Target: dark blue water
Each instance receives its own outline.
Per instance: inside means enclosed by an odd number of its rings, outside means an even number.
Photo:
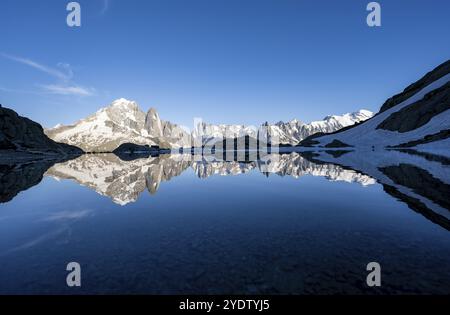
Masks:
[[[298,179],[290,175],[280,176],[276,174],[265,175],[256,169],[237,175],[200,177],[190,166],[179,174],[161,182],[156,192],[150,194],[145,186],[135,200],[122,205],[113,202],[111,195],[101,195],[92,187],[83,186],[75,179],[55,179],[46,175],[39,184],[21,192],[10,201],[0,205],[0,294],[146,293],[157,294],[262,293],[315,294],[346,293],[369,294],[392,293],[450,293],[450,233],[446,228],[433,222],[384,190],[383,186],[368,177],[369,183],[347,182],[326,174],[302,174]],[[82,270],[82,287],[70,289],[66,284],[66,264],[72,261],[79,262]],[[382,287],[372,288],[366,285],[366,265],[373,261],[378,262],[382,269]],[[358,176],[349,171],[343,175]],[[129,182],[126,187],[137,185]]]

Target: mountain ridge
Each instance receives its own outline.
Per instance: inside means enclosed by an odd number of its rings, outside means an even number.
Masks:
[[[381,106],[380,111],[371,118],[360,123],[331,133],[312,136],[302,141],[299,145],[304,146],[320,148],[336,142],[357,148],[385,148],[408,147],[430,152],[435,148],[441,148],[450,147],[449,131],[450,127],[450,60],[447,60],[414,83],[410,85],[401,93],[390,98]],[[446,155],[450,154],[447,149]]]
[[[189,148],[195,144],[204,145],[210,140],[216,138],[225,138],[228,134],[237,135],[246,134],[256,136],[255,128],[243,125],[209,124],[204,122],[198,123],[190,133],[182,127],[169,121],[162,120],[155,108],[150,108],[145,115],[136,102],[122,98],[112,102],[109,106],[101,108],[93,114],[70,125],[58,125],[52,128],[45,129],[45,133],[53,140],[77,146],[88,152],[112,152],[122,144],[131,142],[138,145],[158,146],[162,148]],[[334,131],[372,117],[373,113],[367,110],[360,110],[356,112],[339,115],[329,115],[320,121],[316,121],[306,124],[296,119],[286,122],[278,122],[274,124],[262,124],[258,128],[264,125],[268,127],[268,132],[273,139],[279,139],[278,143],[295,145],[308,136],[317,132],[325,132]]]

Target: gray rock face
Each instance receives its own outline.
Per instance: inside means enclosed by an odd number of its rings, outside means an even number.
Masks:
[[[146,115],[145,122],[145,130],[151,135],[160,139],[160,143],[162,147],[169,147],[173,148],[186,147],[191,147],[191,138],[190,134],[182,128],[177,125],[170,122],[161,120],[155,108],[150,108]]]
[[[162,137],[163,135],[163,131],[162,122],[155,108],[150,108],[145,118],[145,128],[148,132],[150,134],[156,137]]]
[[[13,110],[2,107],[0,107],[0,150],[14,150],[14,152],[25,152],[48,153],[57,154],[82,153],[82,151],[75,147],[55,142],[48,138],[44,133],[42,126],[35,122],[27,118],[20,116]]]
[[[445,111],[450,109],[450,81],[447,84],[429,93],[422,99],[394,113],[377,126],[377,129],[383,129],[393,131],[397,131],[401,133],[410,131],[420,127],[426,124],[435,116]]]

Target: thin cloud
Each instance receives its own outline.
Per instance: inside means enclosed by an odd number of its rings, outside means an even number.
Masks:
[[[42,85],[41,87],[46,91],[52,94],[65,95],[90,96],[93,95],[95,91],[91,88],[87,88],[75,85],[57,85],[53,84],[51,85]]]
[[[37,85],[46,93],[61,95],[90,96],[95,95],[95,88],[88,88],[80,86],[72,81],[74,74],[70,64],[66,63],[58,63],[56,68],[49,67],[34,61],[30,59],[7,54],[0,52],[0,56],[8,59],[28,66],[50,75],[58,79],[57,84]],[[15,93],[20,91],[6,88],[0,86],[0,91]]]
[[[36,62],[30,59],[20,57],[2,53],[0,53],[1,56],[8,59],[19,63],[24,64],[38,70],[48,74],[57,78],[64,81],[69,81],[73,77],[73,73],[68,64],[64,64],[60,63],[59,65],[66,70],[66,73],[54,68],[49,67]]]

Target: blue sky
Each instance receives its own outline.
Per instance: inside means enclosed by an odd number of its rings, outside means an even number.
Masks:
[[[313,1],[283,0],[80,0],[82,15],[80,28],[69,28],[66,24],[67,0],[0,0],[0,103],[46,126],[73,122],[122,97],[137,101],[144,111],[156,107],[163,119],[192,127],[192,117],[200,117],[209,122],[256,124],[296,118],[306,122],[321,119],[328,114],[340,114],[364,108],[377,111],[385,99],[400,91],[439,64],[450,58],[449,20],[450,2],[446,0],[402,0],[378,1],[382,8],[382,27],[369,29],[366,22],[368,0]]]

